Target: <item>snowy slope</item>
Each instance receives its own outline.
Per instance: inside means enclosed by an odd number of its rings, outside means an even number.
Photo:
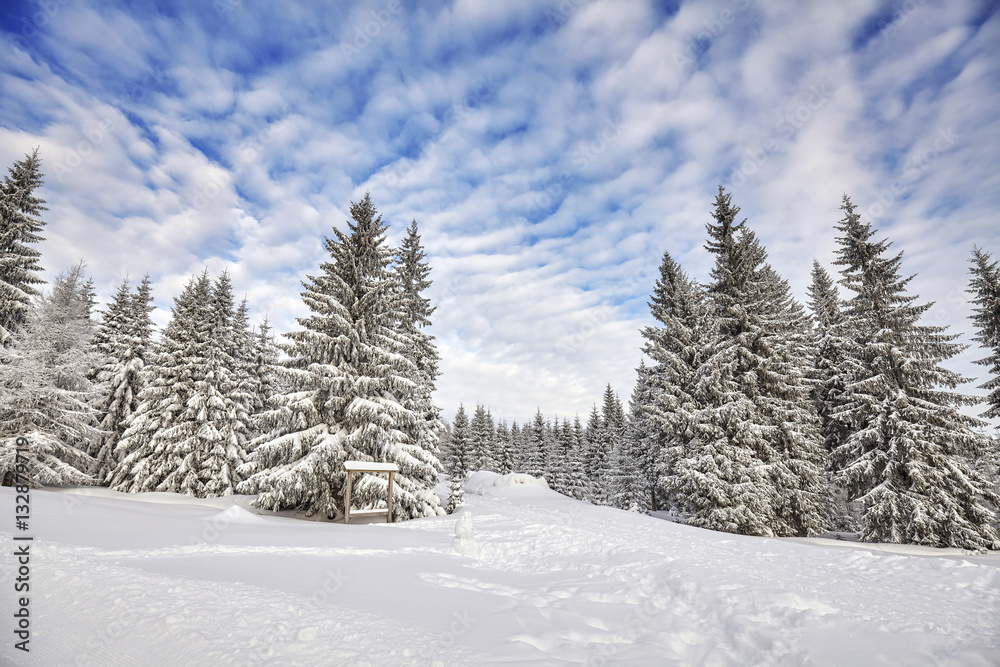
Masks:
[[[715,533],[578,502],[533,485],[496,486],[493,473],[477,473],[467,481],[465,497],[475,530],[455,550],[456,515],[395,524],[341,525],[257,515],[244,509],[248,498],[199,500],[165,494],[125,495],[98,489],[32,492],[32,651],[27,655],[12,649],[12,600],[4,593],[2,662],[15,665],[476,665],[480,664],[781,665],[1000,665],[1000,555],[940,557],[879,552],[847,544],[751,538]],[[4,547],[1,578],[6,591],[14,577],[11,549]],[[2,488],[0,504],[13,512],[13,490]],[[13,544],[9,533],[0,533],[5,545]]]

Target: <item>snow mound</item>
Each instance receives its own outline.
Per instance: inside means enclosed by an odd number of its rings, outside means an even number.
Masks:
[[[547,488],[549,487],[545,479],[525,474],[516,473],[499,476],[492,484],[496,487],[536,486]]]

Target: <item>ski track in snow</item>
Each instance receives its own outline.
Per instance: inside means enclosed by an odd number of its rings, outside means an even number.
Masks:
[[[387,526],[337,527],[260,519],[234,523],[211,543],[186,543],[214,513],[185,517],[187,533],[164,532],[156,546],[108,547],[72,543],[53,512],[47,539],[37,537],[32,549],[32,651],[27,657],[5,640],[0,658],[15,666],[208,665],[369,665],[590,664],[743,666],[748,665],[924,665],[987,666],[1000,664],[1000,568],[956,559],[897,555],[713,533],[565,499],[544,489],[493,489],[494,474],[478,473],[467,482],[466,500],[474,516],[475,558],[454,551],[455,517],[441,517]],[[120,530],[144,531],[145,542],[157,531],[134,521],[136,501],[95,502],[90,516],[86,499],[73,520],[83,524],[127,504],[130,514]],[[33,492],[33,508],[58,508],[57,493]],[[12,581],[10,556],[2,560],[4,582]]]

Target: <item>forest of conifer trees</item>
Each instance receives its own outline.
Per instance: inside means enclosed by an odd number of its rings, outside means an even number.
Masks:
[[[386,245],[387,226],[368,195],[350,206],[351,219],[324,241],[329,258],[302,282],[301,297],[309,313],[279,342],[267,321],[250,323],[251,304],[237,299],[228,273],[192,275],[173,303],[169,324],[156,336],[151,279],[123,280],[109,305],[100,313],[82,262],[45,284],[38,245],[44,229],[41,161],[36,151],[11,165],[0,189],[0,473],[6,486],[13,482],[16,438],[27,437],[34,486],[95,484],[130,493],[165,491],[203,497],[250,493],[261,510],[295,510],[332,519],[342,514],[345,460],[389,462],[399,465],[392,503],[396,520],[438,515],[462,505],[462,480],[479,469],[544,477],[552,489],[579,500],[662,516],[712,530],[760,536],[812,536],[832,531],[857,532],[864,541],[1000,549],[997,520],[998,441],[989,423],[960,410],[982,401],[982,418],[1000,418],[1000,269],[987,250],[972,248],[969,286],[977,341],[987,352],[984,400],[957,391],[968,380],[941,365],[965,348],[947,328],[920,323],[929,306],[909,291],[901,259],[844,195],[833,269],[814,261],[808,308],[797,302],[739,209],[721,186],[706,225],[706,248],[715,262],[706,283],[694,281],[666,251],[648,303],[654,324],[643,329],[643,357],[626,407],[609,384],[587,418],[536,416],[523,424],[495,420],[486,405],[460,406],[449,426],[433,401],[440,357],[428,328],[434,308],[425,294],[432,280],[416,221],[411,222],[399,249]],[[364,474],[354,482],[353,501],[360,508],[385,505],[386,479]],[[442,471],[451,474],[451,495],[444,505],[433,490]]]
[[[939,365],[964,349],[944,327],[919,324],[920,317],[930,306],[905,290],[911,278],[900,275],[902,252],[893,253],[845,194],[837,224],[839,282],[814,261],[808,313],[791,295],[788,284],[768,262],[766,251],[721,186],[707,228],[706,248],[716,259],[707,284],[692,280],[667,251],[649,303],[656,324],[643,330],[645,360],[640,364],[627,413],[609,385],[584,428],[579,418],[546,420],[540,410],[530,424],[495,424],[485,406],[477,406],[471,422],[460,405],[448,438],[446,468],[457,477],[478,469],[543,476],[553,490],[584,500],[639,512],[659,511],[691,525],[740,534],[768,536],[810,536],[832,531],[857,532],[864,541],[991,549],[1000,547],[997,525],[998,442],[988,423],[958,410],[979,400],[954,390],[969,380]],[[987,252],[974,247],[969,290],[973,298],[977,339],[991,354],[979,363],[990,368],[983,418],[1000,416],[1000,269]]]

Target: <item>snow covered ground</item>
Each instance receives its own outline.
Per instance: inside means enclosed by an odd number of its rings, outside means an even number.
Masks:
[[[575,501],[533,484],[495,485],[496,474],[478,472],[467,481],[462,537],[456,541],[456,515],[396,524],[345,525],[291,520],[247,511],[247,497],[201,500],[164,494],[127,495],[94,488],[31,493],[31,653],[13,649],[13,597],[3,593],[2,662],[14,665],[393,665],[568,664],[621,665],[1000,665],[1000,554],[974,555],[928,549],[897,553],[845,542],[762,539],[715,533]],[[5,532],[0,585],[8,592],[15,576],[11,532]],[[0,502],[13,515],[14,491],[2,488]]]

